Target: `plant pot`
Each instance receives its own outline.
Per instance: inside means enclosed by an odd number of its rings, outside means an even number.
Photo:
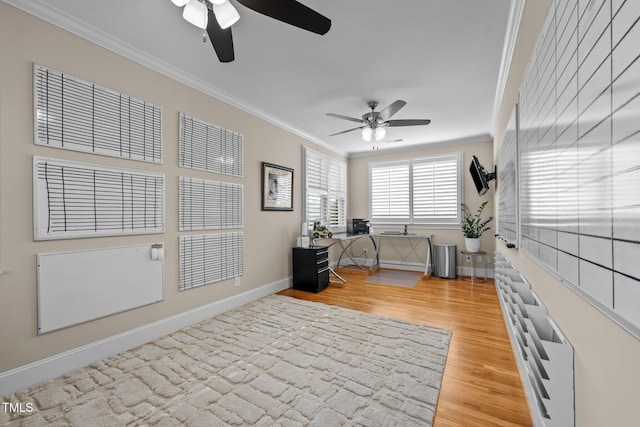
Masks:
[[[465,237],[465,246],[467,251],[470,252],[478,252],[480,249],[480,239],[478,238],[469,238]]]

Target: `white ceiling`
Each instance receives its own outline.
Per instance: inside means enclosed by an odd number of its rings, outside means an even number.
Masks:
[[[399,98],[408,103],[392,119],[432,119],[429,126],[387,128],[387,139],[377,144],[380,150],[394,150],[430,144],[487,140],[493,129],[496,94],[501,92],[504,56],[508,56],[513,13],[510,0],[404,0],[397,2],[378,0],[354,0],[344,1],[300,0],[306,5],[332,19],[331,29],[324,37],[304,31],[259,14],[231,0],[242,17],[232,28],[236,61],[227,64],[219,63],[210,43],[202,41],[202,31],[182,19],[181,10],[167,0],[2,0],[245,110],[342,154],[353,155],[370,152],[374,145],[362,140],[358,131],[330,137],[332,133],[356,127],[357,123],[325,116],[329,112],[359,118],[368,111],[367,102],[373,100],[380,102],[378,111]]]

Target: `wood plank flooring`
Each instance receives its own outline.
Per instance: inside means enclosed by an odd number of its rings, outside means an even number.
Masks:
[[[453,332],[433,426],[532,426],[531,416],[502,315],[495,287],[493,281],[472,284],[466,281],[435,278],[420,281],[412,288],[364,283],[365,276],[342,271],[347,282],[344,287],[329,287],[318,294],[288,289],[279,294],[402,319],[408,321],[446,329]]]

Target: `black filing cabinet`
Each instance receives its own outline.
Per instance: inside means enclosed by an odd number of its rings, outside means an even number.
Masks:
[[[329,282],[329,268],[328,249],[325,247],[315,247],[309,248],[293,247],[293,289],[311,292],[318,292],[326,288]]]

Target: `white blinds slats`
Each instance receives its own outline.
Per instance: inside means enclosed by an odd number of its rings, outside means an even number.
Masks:
[[[164,174],[151,172],[117,168],[34,156],[33,161],[34,187],[34,239],[39,240],[129,234],[160,233],[164,232]]]
[[[346,190],[347,186],[346,177],[346,163],[314,151],[305,147],[304,152],[305,211],[307,226],[312,227],[314,221],[319,221],[324,225],[328,225],[334,233],[346,231]]]
[[[180,231],[211,229],[230,229],[243,227],[243,186],[238,184],[185,177],[179,177],[179,227]]]
[[[460,223],[461,182],[461,153],[422,159],[414,159],[370,164],[370,218],[372,222],[394,224],[447,224],[452,225]]]
[[[181,236],[179,243],[180,258],[179,275],[179,290],[182,291],[233,278],[240,277],[244,274],[243,255],[243,232],[210,234],[203,235]]]
[[[162,160],[162,128],[161,107],[48,68],[34,64],[35,127],[34,144],[48,146],[70,150],[161,164]]]
[[[395,164],[371,168],[371,221],[409,221],[410,209],[410,166],[408,162],[404,162],[399,164]]]
[[[180,112],[179,151],[179,165],[182,167],[241,177],[243,176],[243,138],[241,134],[198,119]]]
[[[413,221],[428,221],[432,219],[454,219],[458,218],[459,206],[457,195],[458,179],[457,175],[458,169],[456,158],[449,160],[427,161],[415,161],[413,167]]]

